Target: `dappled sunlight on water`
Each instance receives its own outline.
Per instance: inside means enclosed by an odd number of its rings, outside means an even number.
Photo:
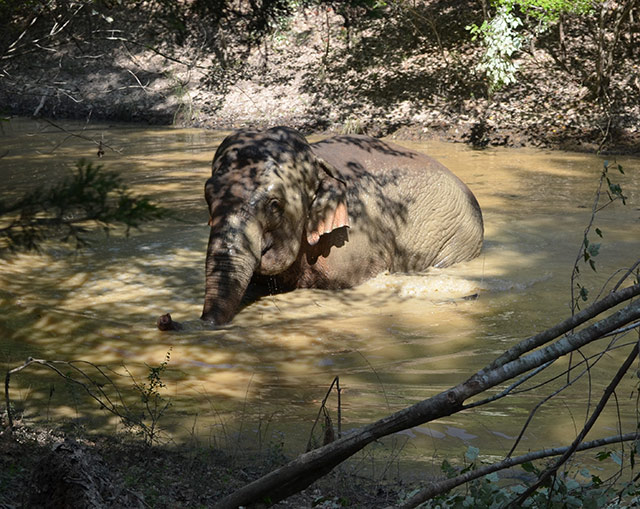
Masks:
[[[95,143],[58,133],[50,126],[37,135],[35,124],[12,120],[1,136],[8,153],[0,162],[4,198],[57,179],[82,156],[120,173],[135,192],[146,194],[175,212],[172,218],[151,224],[127,238],[117,231],[107,238],[93,232],[90,247],[77,252],[62,246],[48,246],[42,254],[17,254],[0,260],[0,293],[3,369],[21,364],[27,357],[63,360],[80,359],[107,367],[130,401],[136,400],[130,377],[144,382],[150,366],[157,366],[170,354],[164,394],[174,402],[163,422],[177,438],[195,432],[208,435],[268,421],[271,431],[282,430],[297,451],[303,447],[323,396],[335,376],[341,376],[344,429],[359,426],[435,394],[466,379],[515,342],[554,324],[570,314],[570,273],[589,215],[602,160],[594,156],[532,150],[490,149],[478,152],[461,145],[430,143],[405,145],[430,153],[457,174],[475,193],[484,212],[486,243],[480,258],[445,269],[432,269],[423,274],[383,274],[357,288],[338,292],[306,290],[266,297],[242,310],[229,326],[207,331],[198,318],[202,307],[204,262],[208,233],[203,187],[216,146],[225,135],[208,131],[97,125],[83,133],[115,148],[98,161]],[[401,433],[410,457],[428,462],[439,455],[461,455],[459,445],[477,445],[485,455],[505,454],[539,397],[553,392],[551,385]],[[619,179],[630,198],[627,207],[615,205],[603,212],[599,224],[604,233],[597,274],[584,269],[584,282],[596,291],[613,271],[638,259],[640,226],[638,160],[620,159],[628,175]],[[92,429],[119,430],[115,420],[42,368],[22,372],[12,380],[13,394],[30,417],[90,419]],[[568,443],[582,424],[589,395],[586,381],[544,405],[523,438],[521,450]],[[592,372],[591,402],[598,397],[626,350],[609,354]],[[627,398],[637,383],[630,379],[620,400],[623,424],[634,423],[634,400]],[[184,325],[184,331],[165,333],[156,330],[156,317],[167,312]],[[605,434],[615,433],[617,413],[609,412],[598,430]],[[550,371],[562,372],[563,360]]]

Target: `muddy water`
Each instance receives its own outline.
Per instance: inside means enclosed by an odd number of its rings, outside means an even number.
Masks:
[[[604,158],[588,155],[525,149],[472,150],[464,146],[432,142],[403,144],[431,154],[455,172],[476,194],[484,213],[487,240],[481,257],[445,270],[431,270],[419,275],[383,275],[355,289],[338,292],[304,290],[266,298],[243,310],[227,328],[204,331],[198,320],[203,298],[203,273],[208,218],[202,194],[214,150],[225,134],[196,130],[99,125],[64,124],[82,139],[48,125],[12,119],[0,135],[0,193],[5,200],[31,187],[56,181],[81,157],[120,172],[135,192],[147,194],[174,212],[173,217],[144,227],[127,239],[117,230],[108,238],[94,232],[90,247],[78,252],[59,246],[48,246],[42,254],[21,254],[0,260],[0,369],[18,365],[27,357],[65,360],[80,359],[104,366],[132,404],[137,400],[129,375],[144,383],[149,366],[157,366],[171,353],[161,394],[173,403],[160,422],[175,439],[194,437],[217,444],[234,443],[238,434],[264,444],[284,441],[293,452],[303,448],[322,399],[334,376],[341,377],[343,430],[362,425],[461,382],[519,340],[553,325],[570,314],[570,272],[590,214],[593,196]],[[400,434],[392,445],[410,458],[438,465],[444,456],[461,458],[467,445],[478,446],[487,457],[506,453],[534,405],[559,387],[563,380]],[[627,176],[612,175],[629,197],[627,207],[615,204],[599,213],[597,225],[604,233],[596,274],[583,265],[582,282],[594,296],[616,269],[630,266],[640,255],[640,160],[619,157]],[[592,368],[590,383],[586,377],[542,407],[524,435],[519,451],[569,443],[584,420],[588,401],[593,404],[628,349],[613,352]],[[87,401],[78,387],[69,387],[43,369],[29,369],[15,376],[11,386],[17,405],[31,417],[47,419],[73,418],[93,429],[119,430],[118,421]],[[614,407],[608,410],[597,430],[602,436],[635,429],[635,388],[638,381],[629,375],[619,393],[620,424]],[[156,331],[156,316],[168,312],[188,328],[179,334]],[[103,142],[105,156],[98,161],[96,140]],[[558,363],[552,373],[559,373],[567,363]],[[478,293],[475,301],[461,298]],[[335,411],[335,396],[328,405]]]

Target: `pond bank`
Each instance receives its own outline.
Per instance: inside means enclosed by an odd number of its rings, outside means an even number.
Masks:
[[[229,22],[209,45],[195,33],[180,41],[150,35],[146,13],[114,9],[93,19],[95,33],[56,42],[46,51],[33,51],[6,60],[0,79],[0,113],[96,120],[107,120],[223,129],[288,125],[309,133],[362,132],[366,134],[412,140],[436,139],[470,144],[478,148],[486,146],[541,147],[577,151],[640,154],[640,81],[638,77],[640,51],[636,39],[622,39],[620,50],[614,53],[615,68],[606,99],[592,99],[589,84],[595,68],[596,42],[589,17],[570,19],[563,34],[566,60],[558,61],[557,28],[527,36],[527,46],[515,58],[519,68],[516,83],[490,95],[483,77],[476,69],[482,50],[471,38],[465,27],[481,19],[480,2],[468,2],[464,9],[452,1],[424,1],[409,10],[396,10],[379,19],[361,20],[347,31],[343,18],[329,8],[305,9],[284,20],[274,34],[257,43],[248,43],[238,35],[238,27]],[[108,29],[121,28],[119,37],[101,37],[100,22]]]
[[[85,433],[80,425],[68,425],[64,430],[53,426],[44,429],[19,423],[12,433],[5,429],[0,435],[0,507],[128,508],[213,507],[220,499],[284,463],[288,459],[276,451],[222,451],[196,441],[185,446],[167,444],[150,446],[131,434],[94,435]],[[353,507],[381,507],[396,503],[403,481],[396,479],[391,487],[380,481],[376,481],[343,473],[329,474],[326,479],[274,506],[282,508],[323,507],[337,507],[347,504]]]

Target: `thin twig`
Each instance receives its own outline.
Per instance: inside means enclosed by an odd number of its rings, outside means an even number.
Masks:
[[[634,270],[640,266],[640,259],[639,259],[629,268],[625,274],[618,282],[614,287],[612,291],[614,292],[618,290],[618,289],[628,277],[632,274]]]
[[[72,132],[49,119],[45,118],[38,119],[47,123],[53,127],[59,130],[68,134],[68,137],[57,145],[53,150],[54,151],[68,139],[71,137],[82,139],[93,143],[100,148],[107,148],[112,151],[116,153],[121,154],[124,149],[118,149],[111,146],[105,143],[101,140],[97,140],[90,137]]]
[[[316,418],[312,427],[307,445],[306,450],[309,451],[313,449],[312,444],[314,431],[320,419],[320,417],[325,409],[326,403],[329,397],[334,386],[337,384],[338,389],[339,407],[340,409],[340,397],[339,380],[339,376],[336,376],[333,380],[322,401]],[[339,413],[339,424],[341,418]],[[339,430],[339,437],[340,435],[340,428]]]
[[[611,396],[622,379],[638,356],[638,344],[636,343],[627,358],[620,367],[608,386],[591,416],[570,447],[565,451],[557,462],[542,473],[537,482],[532,485],[523,493],[510,504],[510,507],[521,507],[524,501],[530,496],[559,469],[577,449],[586,435],[591,429],[599,417]]]

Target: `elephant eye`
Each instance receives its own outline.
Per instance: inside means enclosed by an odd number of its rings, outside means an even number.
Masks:
[[[277,216],[281,214],[283,210],[283,208],[279,200],[275,198],[274,198],[269,201],[269,210],[272,214]]]

